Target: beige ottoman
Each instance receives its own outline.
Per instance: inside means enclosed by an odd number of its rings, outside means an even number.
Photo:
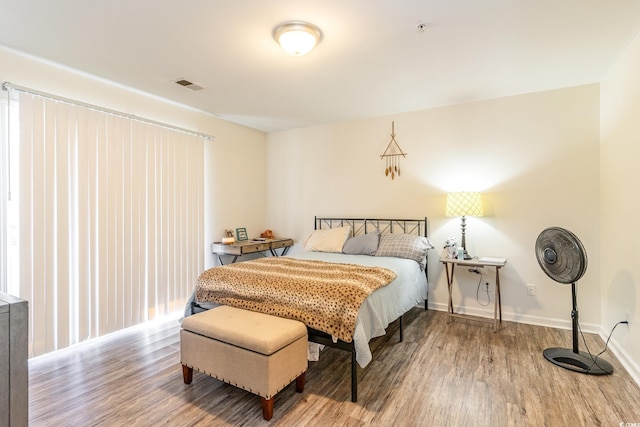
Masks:
[[[304,324],[298,321],[226,306],[221,306],[183,319],[180,335],[181,357],[184,382],[190,385],[194,369],[255,394],[261,396],[264,419],[269,420],[273,414],[273,401],[274,395],[296,379],[296,391],[302,392],[304,387],[304,375],[308,367],[307,356],[307,330]]]

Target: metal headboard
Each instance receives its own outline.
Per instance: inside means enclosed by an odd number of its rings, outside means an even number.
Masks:
[[[423,219],[377,219],[355,218],[320,217],[316,216],[314,220],[314,229],[325,229],[346,226],[351,226],[353,235],[356,236],[378,229],[381,234],[391,234],[395,233],[408,234],[428,237],[427,224],[427,216]]]

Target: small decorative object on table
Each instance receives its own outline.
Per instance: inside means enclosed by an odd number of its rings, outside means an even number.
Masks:
[[[266,229],[265,231],[260,234],[260,238],[267,239],[274,239],[274,234],[271,229]]]
[[[248,235],[246,229],[247,228],[237,228],[236,231],[237,240],[240,241],[244,241],[248,240]]]
[[[227,244],[227,245],[235,243],[235,240],[234,235],[232,230],[228,229],[226,229],[225,232],[225,234],[221,241],[223,244]]]
[[[442,258],[456,258],[457,240],[454,236],[449,236],[446,242],[445,242],[443,254]]]

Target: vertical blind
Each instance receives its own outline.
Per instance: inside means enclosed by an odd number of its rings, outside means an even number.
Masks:
[[[18,296],[29,301],[30,319],[30,356],[36,356],[171,313],[182,310],[203,267],[204,257],[204,148],[205,138],[155,124],[21,91],[18,98],[19,129],[9,128],[10,150],[19,150],[19,161],[11,166],[19,179],[9,184],[13,200],[19,208],[19,230],[17,240],[19,260],[18,271]]]

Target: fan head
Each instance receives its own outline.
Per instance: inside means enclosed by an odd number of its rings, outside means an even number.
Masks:
[[[571,231],[558,227],[549,227],[541,232],[536,241],[535,250],[538,263],[544,272],[552,279],[557,282],[564,284],[569,284],[574,283],[580,279],[586,271],[587,265],[587,256],[585,248],[577,237]]]

